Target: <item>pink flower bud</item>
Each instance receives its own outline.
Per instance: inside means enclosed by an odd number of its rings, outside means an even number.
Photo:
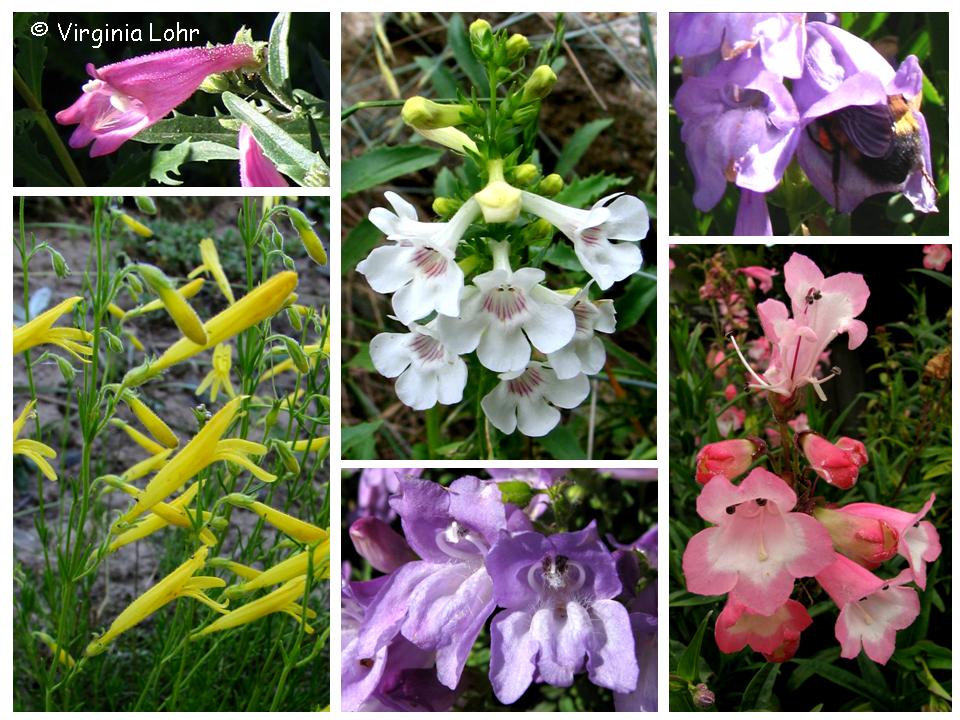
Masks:
[[[351,526],[349,532],[356,551],[369,562],[372,567],[381,572],[390,573],[406,563],[419,559],[402,536],[391,528],[389,524],[375,517],[367,516],[356,520]]]
[[[753,437],[741,439],[725,440],[709,444],[703,447],[697,455],[696,470],[696,479],[698,483],[705,484],[718,475],[723,475],[729,480],[735,479],[747,471],[757,457],[766,451],[766,445],[760,438]]]
[[[797,442],[814,470],[818,475],[829,483],[843,489],[848,489],[856,483],[860,467],[867,463],[868,458],[866,449],[862,442],[846,437],[841,437],[835,445],[819,434],[807,431],[797,436]]]
[[[821,507],[814,510],[814,516],[827,529],[837,551],[866,568],[872,569],[894,556],[897,552],[899,537],[897,530],[888,523],[879,519],[865,517]]]

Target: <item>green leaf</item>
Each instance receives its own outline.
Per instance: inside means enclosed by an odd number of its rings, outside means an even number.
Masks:
[[[326,185],[328,181],[328,168],[319,155],[311,152],[288,133],[250,103],[230,92],[224,92],[221,97],[227,108],[235,118],[248,125],[264,153],[281,171],[302,186],[317,186]]]
[[[947,286],[952,288],[952,277],[941,272],[936,271],[923,268],[911,268],[910,271],[925,275],[941,282]]]
[[[17,133],[14,138],[13,151],[13,165],[16,170],[16,174],[23,179],[23,185],[33,186],[59,187],[68,185],[46,156],[42,155],[33,140],[25,133]]]
[[[47,52],[46,41],[41,37],[35,37],[27,31],[18,37],[16,43],[17,50],[15,60],[15,66],[26,84],[38,102],[42,104],[42,79]],[[29,20],[28,25],[46,19],[48,13],[17,13],[16,16],[24,16],[24,20]]]
[[[572,172],[581,158],[601,132],[614,123],[611,117],[587,123],[576,130],[561,152],[554,171],[565,178]]]
[[[461,15],[456,12],[450,19],[448,26],[448,44],[452,50],[458,66],[463,70],[466,75],[482,94],[488,93],[488,84],[486,73],[473,53],[468,32]],[[465,95],[470,96],[469,88],[465,88]]]
[[[426,168],[438,162],[443,155],[443,150],[420,145],[397,145],[374,149],[343,163],[341,171],[342,193],[343,197],[386,183],[395,178]]]
[[[704,616],[693,639],[684,651],[679,660],[677,665],[676,674],[688,682],[693,683],[698,680],[698,670],[701,652],[703,638],[709,621],[713,614],[713,611],[709,611]]]
[[[739,712],[759,710],[773,710],[777,708],[770,706],[775,682],[781,668],[781,664],[768,662],[764,664],[751,680],[745,690],[739,708]]]
[[[372,439],[374,435],[384,423],[381,419],[373,422],[363,423],[353,426],[347,426],[342,428],[341,435],[341,452],[344,456],[353,448]]]
[[[656,302],[657,290],[656,281],[641,275],[634,275],[627,284],[624,294],[616,300],[615,307],[617,314],[617,329],[622,330],[634,326],[645,314],[650,307]]]
[[[383,237],[383,233],[369,220],[365,219],[354,228],[343,241],[341,255],[341,274],[345,275],[354,269],[357,264],[370,252]]]
[[[586,460],[586,454],[582,448],[578,438],[567,425],[560,425],[541,439],[541,444],[555,460]]]
[[[431,58],[424,56],[415,56],[414,61],[423,73],[423,77],[429,79],[433,87],[435,96],[439,98],[455,98],[457,91],[457,83],[455,77],[443,64],[442,56]]]
[[[788,688],[793,692],[811,675],[817,675],[864,698],[869,700],[876,705],[876,709],[893,707],[893,698],[862,678],[831,663],[815,659],[795,659],[791,661],[801,667],[792,674],[788,683]]]
[[[288,40],[291,12],[282,12],[277,15],[270,31],[267,62],[267,75],[274,86],[288,91],[290,83],[289,55]]]
[[[633,178],[621,178],[601,173],[575,180],[565,187],[554,199],[558,202],[579,208],[586,207],[615,189],[629,184]]]
[[[154,150],[150,170],[150,178],[159,183],[167,185],[179,185],[183,183],[169,176],[172,172],[175,176],[180,174],[180,166],[185,162],[190,153],[190,140],[186,139],[169,150]]]

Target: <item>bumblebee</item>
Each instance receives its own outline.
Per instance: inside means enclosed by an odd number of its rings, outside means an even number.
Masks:
[[[839,190],[841,163],[844,155],[868,177],[880,183],[897,185],[902,184],[910,173],[919,169],[928,182],[933,182],[923,165],[923,158],[920,127],[914,112],[919,109],[919,95],[910,103],[901,95],[888,96],[886,104],[867,106],[849,106],[823,116],[806,128],[810,138],[823,150],[833,156],[832,179],[834,190],[834,206],[839,208]]]

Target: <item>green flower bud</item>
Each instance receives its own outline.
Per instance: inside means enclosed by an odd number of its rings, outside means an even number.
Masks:
[[[514,181],[517,185],[527,187],[531,185],[537,178],[539,174],[539,170],[536,165],[530,163],[526,163],[516,167],[513,172]]]
[[[557,76],[549,66],[545,65],[540,65],[535,69],[526,82],[523,87],[522,98],[522,103],[527,104],[542,99],[549,94],[557,80]]]
[[[288,214],[291,221],[299,235],[302,242],[309,256],[316,262],[321,265],[327,264],[327,257],[326,252],[320,239],[314,231],[310,222],[304,214],[295,208],[288,208]]]
[[[203,92],[210,94],[220,94],[230,89],[231,84],[225,73],[218,73],[207,76],[200,85],[198,89]]]
[[[137,195],[134,199],[137,207],[140,211],[146,214],[153,215],[157,214],[157,208],[152,196]]]
[[[437,197],[432,204],[432,208],[437,215],[446,219],[454,215],[457,211],[461,207],[462,203],[459,199],[447,197]]]
[[[418,130],[433,130],[458,125],[464,121],[464,115],[469,113],[471,109],[468,105],[454,104],[440,104],[420,96],[414,96],[405,101],[401,115],[406,124]]]
[[[536,121],[539,113],[539,103],[533,103],[519,108],[513,113],[512,118],[515,124],[521,126],[527,125]]]
[[[523,34],[515,33],[509,37],[505,44],[505,48],[508,61],[512,62],[524,56],[530,50],[530,44],[527,38]]]
[[[470,24],[469,33],[471,45],[474,55],[482,62],[488,61],[492,56],[494,49],[494,41],[491,26],[486,20],[479,19]]]
[[[546,197],[551,197],[559,193],[564,187],[564,180],[559,174],[553,173],[543,178],[540,182],[538,189],[539,194]]]

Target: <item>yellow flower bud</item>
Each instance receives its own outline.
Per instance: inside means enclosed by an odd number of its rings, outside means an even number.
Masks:
[[[327,254],[320,239],[314,231],[310,222],[303,213],[295,208],[289,208],[288,213],[292,223],[297,231],[303,244],[309,256],[316,262],[321,265],[327,264]]]
[[[463,122],[463,115],[471,110],[468,105],[452,104],[440,104],[420,96],[415,96],[406,100],[400,115],[406,124],[418,130],[423,129],[430,130],[459,125]]]
[[[489,182],[483,189],[474,196],[480,207],[486,223],[496,223],[511,222],[518,217],[521,207],[521,190],[510,185],[503,178],[503,160],[491,160],[488,167],[489,177]]]
[[[539,194],[547,197],[551,197],[559,193],[564,188],[564,180],[559,174],[553,173],[542,179],[538,187]]]
[[[522,34],[516,33],[509,37],[505,44],[505,48],[508,60],[512,62],[524,56],[530,50],[530,44],[528,39]]]
[[[539,174],[539,170],[536,165],[530,163],[526,163],[516,167],[513,172],[514,181],[518,185],[527,187],[531,185],[537,178]]]
[[[535,69],[526,82],[523,87],[522,96],[522,102],[525,104],[540,100],[548,95],[556,82],[557,77],[553,70],[547,65],[540,65]]]
[[[436,214],[442,217],[447,218],[451,217],[461,207],[462,202],[456,198],[442,197],[437,197],[432,204],[432,208]]]
[[[125,213],[121,212],[118,215],[122,222],[137,235],[148,239],[154,235],[151,229]]]
[[[204,345],[207,341],[207,335],[203,325],[196,313],[187,301],[176,289],[173,284],[160,269],[152,265],[140,264],[137,268],[138,273],[158,296],[168,313],[182,333],[194,343]]]

